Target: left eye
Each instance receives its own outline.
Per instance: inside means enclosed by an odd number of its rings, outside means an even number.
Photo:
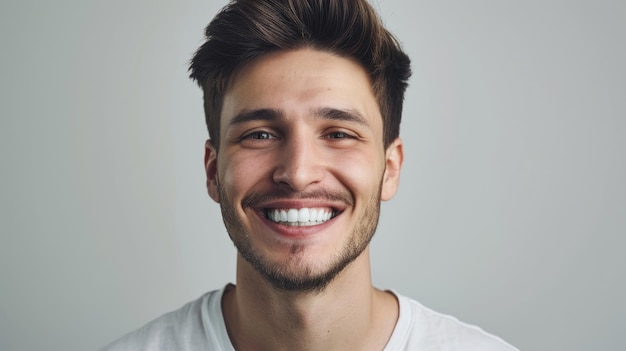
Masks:
[[[353,137],[349,134],[344,132],[341,132],[337,131],[339,132],[334,132],[327,134],[327,138],[334,139],[338,139],[351,138]]]

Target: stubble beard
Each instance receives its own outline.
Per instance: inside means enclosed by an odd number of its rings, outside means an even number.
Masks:
[[[351,263],[367,248],[376,230],[380,212],[380,199],[382,184],[382,179],[377,190],[365,206],[364,211],[357,220],[358,224],[344,246],[338,249],[337,254],[332,257],[322,266],[304,262],[302,258],[303,251],[307,249],[303,245],[293,244],[288,255],[281,262],[274,262],[263,256],[255,247],[241,220],[237,214],[235,208],[228,198],[224,189],[218,181],[218,188],[220,199],[220,206],[225,226],[230,237],[241,256],[271,285],[276,289],[287,291],[320,293]],[[254,195],[258,197],[263,197],[263,195]]]

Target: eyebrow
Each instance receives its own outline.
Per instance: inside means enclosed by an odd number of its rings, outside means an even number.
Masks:
[[[314,115],[320,117],[324,119],[335,120],[343,121],[358,124],[364,126],[369,126],[367,120],[358,110],[352,109],[323,108],[319,108],[314,111]]]
[[[252,121],[274,121],[283,118],[283,115],[281,111],[273,109],[256,109],[254,110],[245,110],[239,113],[235,116],[229,121],[229,126],[240,124]]]
[[[313,116],[317,118],[341,121],[358,124],[364,126],[369,126],[367,120],[358,110],[352,109],[342,109],[327,107],[324,107],[313,110]],[[275,121],[284,119],[284,113],[280,110],[268,108],[262,109],[244,110],[233,117],[229,122],[229,126],[240,124],[253,121]]]

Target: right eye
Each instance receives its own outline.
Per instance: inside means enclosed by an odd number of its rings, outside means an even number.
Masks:
[[[264,140],[277,138],[275,136],[268,132],[264,131],[258,131],[247,134],[241,139],[245,139]]]

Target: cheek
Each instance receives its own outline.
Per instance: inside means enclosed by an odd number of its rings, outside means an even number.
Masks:
[[[354,196],[363,196],[369,198],[370,194],[378,190],[379,185],[384,169],[384,162],[382,156],[376,152],[351,152],[335,156],[337,156],[333,162],[333,172],[340,182],[347,186]]]
[[[228,155],[224,155],[224,159],[220,159],[218,170],[221,184],[227,194],[231,199],[243,196],[242,194],[267,177],[269,166],[269,162],[261,155],[252,155],[248,153],[235,153]]]

